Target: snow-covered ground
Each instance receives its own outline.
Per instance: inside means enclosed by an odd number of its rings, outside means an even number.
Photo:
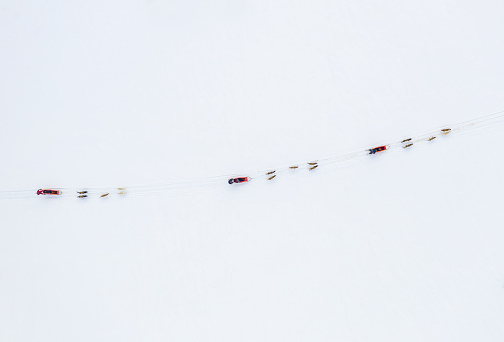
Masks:
[[[237,187],[219,183],[211,187],[131,196],[80,199],[36,197],[35,189],[57,187],[121,187],[253,172],[293,162],[310,161],[473,118],[504,109],[504,4],[500,1],[459,2],[335,1],[129,1],[46,2],[8,0],[0,3],[0,191],[33,189],[33,197],[0,200],[0,341],[502,341],[504,337],[504,219],[502,212],[504,125],[449,135],[407,150],[397,149],[340,166],[280,175],[271,182],[259,180]]]

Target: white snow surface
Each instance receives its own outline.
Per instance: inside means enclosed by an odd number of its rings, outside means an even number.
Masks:
[[[190,189],[137,196],[78,199],[35,196],[35,189],[57,187],[114,187],[158,183],[230,174],[239,175],[293,162],[310,161],[483,115],[504,109],[504,3],[500,1],[252,1],[87,1],[83,2],[3,0],[0,4],[0,190],[34,190],[31,198],[0,200],[0,341],[217,341],[318,341],[504,341],[504,267],[503,164],[504,125],[445,137],[404,150],[388,151],[339,168],[303,170],[238,186],[224,184],[200,190]]]

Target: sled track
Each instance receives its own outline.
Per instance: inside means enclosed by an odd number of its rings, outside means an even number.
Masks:
[[[33,198],[51,198],[55,200],[59,198],[85,201],[92,199],[108,200],[109,198],[131,196],[143,196],[169,192],[191,192],[227,186],[228,179],[241,176],[248,176],[253,182],[258,181],[274,182],[281,178],[281,174],[303,170],[307,172],[316,172],[317,168],[342,166],[354,160],[372,157],[369,150],[378,146],[368,146],[342,154],[295,163],[291,163],[253,172],[246,172],[240,175],[234,174],[221,175],[193,180],[184,180],[157,184],[111,187],[74,187],[50,188],[54,190],[59,190],[63,193],[58,196],[44,195],[36,196],[37,189],[25,190],[0,191],[0,199],[9,200],[23,200]],[[386,146],[386,150],[378,153],[386,153],[390,150],[407,149],[413,149],[418,143],[428,143],[452,135],[476,131],[504,123],[504,110],[471,120],[443,126],[427,131],[384,141],[379,146]],[[87,191],[86,196],[82,197],[81,191]]]

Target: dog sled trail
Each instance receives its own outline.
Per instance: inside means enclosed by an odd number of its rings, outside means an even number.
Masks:
[[[238,174],[226,175],[145,185],[110,187],[66,187],[58,188],[50,187],[39,189],[38,191],[45,189],[58,192],[58,194],[37,194],[37,190],[22,190],[0,191],[0,199],[10,200],[14,199],[43,198],[57,198],[85,200],[96,199],[104,200],[129,196],[141,196],[154,194],[196,191],[220,187],[226,182],[233,185],[261,180],[271,183],[280,182],[285,174],[298,175],[304,172],[311,175],[316,173],[323,168],[343,167],[366,158],[376,158],[382,154],[387,154],[391,151],[405,150],[412,151],[419,144],[427,144],[434,145],[446,138],[463,133],[467,133],[487,128],[504,123],[504,110],[486,116],[450,125],[445,125],[438,128],[407,136],[401,138],[384,141],[377,145],[365,147],[341,154],[313,160],[286,164],[253,172],[245,172]]]

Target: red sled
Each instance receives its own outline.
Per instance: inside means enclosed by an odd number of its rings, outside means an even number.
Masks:
[[[37,195],[61,195],[62,192],[58,190],[44,189],[40,189],[38,190],[37,191]]]
[[[242,183],[250,181],[248,177],[238,177],[236,178],[232,178],[228,180],[229,185],[230,184],[237,183]]]
[[[374,148],[370,149],[369,150],[369,154],[374,154],[378,152],[385,151],[387,148],[387,146],[381,146],[377,147]]]

